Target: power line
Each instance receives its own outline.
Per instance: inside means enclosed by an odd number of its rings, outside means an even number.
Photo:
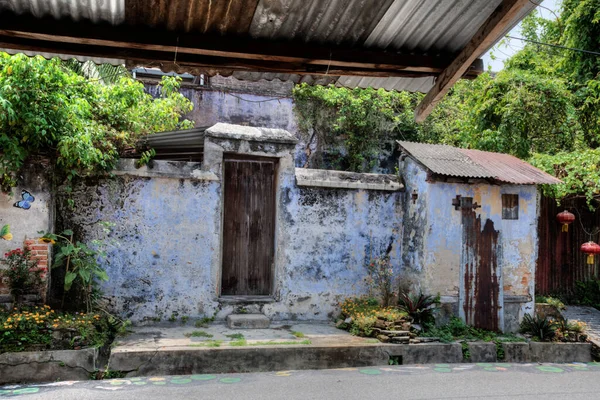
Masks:
[[[513,39],[540,45],[567,50],[598,56],[600,56],[600,52],[596,52],[587,50],[574,48],[558,45],[547,43],[537,41],[529,39],[521,38],[508,35],[506,37],[510,39]]]

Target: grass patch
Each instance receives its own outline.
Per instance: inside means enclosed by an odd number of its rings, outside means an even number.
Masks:
[[[194,325],[195,325],[196,328],[205,328],[209,326],[209,324],[215,320],[214,316],[212,317],[205,317],[200,320],[197,320]]]
[[[511,334],[501,334],[494,332],[476,328],[465,324],[463,321],[458,318],[454,317],[445,325],[438,327],[432,327],[428,326],[426,331],[421,334],[422,337],[439,337],[441,342],[448,343],[458,340],[463,341],[506,342],[510,341],[514,342],[525,341],[525,339]]]
[[[241,333],[236,333],[232,334],[224,335],[227,337],[234,340],[240,340],[245,339],[244,335]]]
[[[235,340],[230,342],[229,344],[230,346],[239,347],[248,346],[248,344],[247,340],[242,338],[242,339]]]
[[[209,340],[204,342],[198,343],[188,344],[188,347],[209,347],[213,348],[216,347],[220,347],[223,341],[219,340]]]
[[[297,331],[292,331],[291,334],[297,338],[304,338],[306,337],[304,333]]]
[[[190,333],[185,333],[185,336],[189,338],[190,337],[202,337],[211,338],[214,336],[204,331],[194,331]]]

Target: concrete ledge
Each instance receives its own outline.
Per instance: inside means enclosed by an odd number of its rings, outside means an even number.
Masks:
[[[354,346],[326,347],[295,345],[297,346],[283,346],[275,348],[271,346],[244,348],[180,349],[134,352],[121,351],[115,350],[110,356],[109,369],[127,372],[127,376],[180,375],[199,373],[237,373],[288,370],[323,369],[373,366],[380,365],[389,365],[389,356],[382,346],[377,345],[369,346]]]
[[[217,123],[205,131],[205,136],[224,139],[230,139],[265,142],[295,144],[299,141],[289,132],[285,130],[259,127],[253,127],[223,123]]]
[[[119,176],[130,176],[154,178],[191,179],[201,181],[219,181],[217,175],[209,171],[202,170],[202,164],[193,162],[157,160],[152,160],[150,164],[136,169],[136,159],[120,159],[118,162],[113,174]]]
[[[495,343],[481,342],[468,342],[468,347],[470,355],[468,362],[497,362],[497,351]]]
[[[266,316],[262,314],[231,314],[226,317],[228,327],[231,329],[265,329],[269,328],[270,324],[270,320]]]
[[[536,362],[568,363],[573,362],[592,362],[592,343],[548,343],[530,342],[529,344],[531,356],[531,361]]]
[[[358,173],[339,171],[297,168],[295,170],[297,185],[301,187],[318,187],[327,188],[350,189],[378,190],[385,191],[399,191],[405,189],[400,181],[399,177],[395,175]]]
[[[504,352],[504,357],[503,362],[512,363],[526,363],[531,362],[531,355],[529,349],[529,344],[524,342],[506,342],[502,344]]]
[[[385,349],[389,355],[402,358],[401,364],[421,364],[444,363],[459,363],[463,362],[462,347],[460,343],[426,343],[424,344],[398,345],[386,345]]]
[[[97,349],[89,348],[91,349],[32,352],[8,353],[0,354],[0,384],[27,382],[44,382],[60,380],[86,380],[90,378],[90,374],[95,371],[97,356]]]

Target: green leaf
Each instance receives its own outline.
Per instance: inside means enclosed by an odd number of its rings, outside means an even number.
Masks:
[[[65,275],[64,285],[64,289],[65,291],[69,291],[73,283],[77,276],[77,274],[73,272],[67,272]]]
[[[87,284],[90,282],[91,274],[89,270],[85,269],[79,269],[78,272],[84,283]]]
[[[68,230],[64,230],[61,235],[66,236],[70,236],[74,234],[72,230],[70,229],[66,229]]]
[[[9,233],[10,233],[10,226],[8,225],[4,225],[0,230],[0,237],[3,237]]]
[[[102,269],[99,269],[95,271],[96,275],[100,280],[104,281],[108,281],[109,279],[108,275],[106,271]]]

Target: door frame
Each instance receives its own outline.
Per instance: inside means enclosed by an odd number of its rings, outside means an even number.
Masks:
[[[275,279],[276,262],[278,253],[277,238],[277,231],[279,216],[279,187],[280,157],[257,156],[253,155],[229,152],[224,152],[222,156],[221,175],[222,179],[221,192],[220,239],[219,258],[219,266],[217,284],[217,291],[219,299],[227,300],[234,298],[244,299],[269,300],[274,299],[276,283]],[[270,162],[274,164],[274,173],[273,194],[275,209],[273,213],[273,225],[274,229],[273,234],[273,260],[270,267],[271,281],[271,286],[268,295],[222,295],[223,264],[224,260],[223,253],[224,249],[225,209],[225,163],[229,160],[255,161],[262,162]]]

